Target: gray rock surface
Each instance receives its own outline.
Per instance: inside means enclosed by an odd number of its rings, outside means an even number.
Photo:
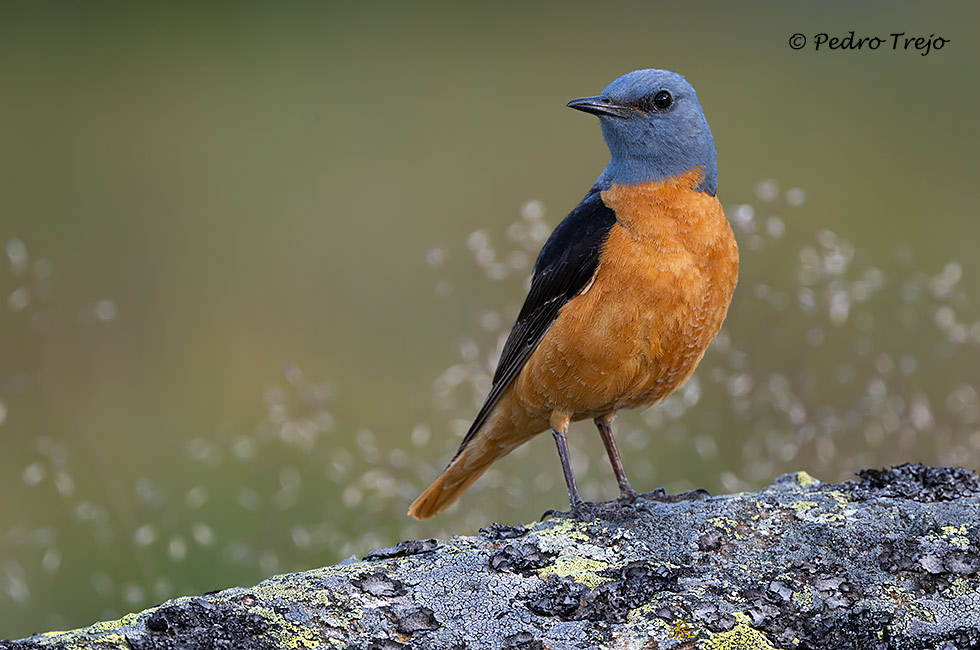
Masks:
[[[593,523],[560,518],[525,526],[490,525],[475,536],[406,542],[336,566],[272,578],[250,588],[235,588],[199,597],[177,599],[117,621],[0,644],[3,650],[31,650],[42,648],[210,649],[335,648],[388,649],[757,648],[852,648],[943,649],[980,648],[980,479],[967,470],[906,465],[889,470],[860,472],[861,481],[825,485],[804,473],[785,475],[763,491],[673,503],[642,500],[632,506],[607,511]]]

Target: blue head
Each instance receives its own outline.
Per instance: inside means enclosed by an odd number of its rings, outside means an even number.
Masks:
[[[596,185],[607,186],[612,182],[628,185],[666,179],[689,171],[697,166],[702,168],[704,177],[697,189],[714,195],[717,187],[716,153],[712,136],[693,87],[681,75],[665,70],[648,69],[635,71],[618,78],[608,85],[599,96],[573,100],[567,106],[598,115],[605,140],[611,154],[611,161],[598,180]]]

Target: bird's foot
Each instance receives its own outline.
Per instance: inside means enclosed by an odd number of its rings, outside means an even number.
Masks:
[[[631,488],[622,490],[620,496],[616,499],[608,503],[611,505],[620,506],[625,506],[632,505],[641,495]]]
[[[659,488],[653,491],[644,493],[637,495],[642,498],[654,500],[665,503],[675,503],[692,500],[697,500],[709,498],[712,496],[706,489],[697,489],[675,494],[668,494],[663,488]]]
[[[711,493],[704,489],[697,489],[675,494],[668,494],[662,487],[650,492],[640,493],[631,490],[622,492],[617,499],[601,502],[580,502],[572,505],[568,511],[549,509],[541,517],[542,521],[550,517],[563,518],[572,518],[585,522],[592,522],[598,517],[614,520],[622,519],[625,515],[624,509],[633,504],[639,499],[648,499],[664,503],[677,503],[685,501],[706,499],[711,497]]]
[[[575,518],[580,521],[589,522],[593,521],[597,518],[616,521],[628,517],[630,512],[629,508],[641,495],[635,492],[630,493],[624,492],[617,499],[599,502],[582,502],[579,506],[566,511],[548,510],[542,515],[542,520],[551,517]]]

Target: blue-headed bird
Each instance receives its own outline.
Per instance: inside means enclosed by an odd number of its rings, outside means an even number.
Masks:
[[[666,398],[689,378],[724,321],[737,280],[738,254],[735,239],[716,194],[718,176],[714,140],[693,87],[681,75],[665,70],[636,70],[613,81],[597,96],[574,99],[567,106],[598,116],[611,159],[593,186],[548,238],[535,262],[529,293],[503,349],[489,393],[452,461],[441,475],[410,507],[409,514],[421,520],[444,511],[495,461],[534,436],[550,429],[557,446],[573,515],[589,518],[593,509],[580,498],[571,467],[566,438],[570,422],[592,417],[600,434],[619,485],[617,504],[630,504],[639,496],[629,483],[610,427],[616,410],[652,405]]]

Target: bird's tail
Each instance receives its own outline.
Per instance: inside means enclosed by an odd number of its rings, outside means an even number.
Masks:
[[[477,450],[476,445],[471,443],[453,461],[436,481],[421,494],[413,503],[407,513],[419,520],[439,514],[455,502],[468,487],[487,470],[492,463],[507,452],[488,453],[484,450]]]
[[[493,462],[547,427],[547,420],[531,417],[521,410],[509,408],[508,400],[504,400],[472,439],[460,451],[438,479],[415,500],[407,513],[417,519],[424,519],[439,514],[455,502],[465,490],[485,472]]]

